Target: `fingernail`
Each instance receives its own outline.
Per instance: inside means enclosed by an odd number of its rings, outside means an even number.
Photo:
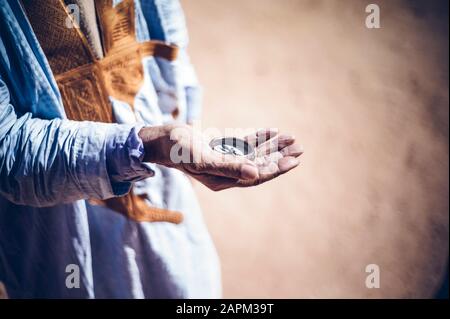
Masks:
[[[255,166],[248,164],[244,164],[241,168],[241,178],[245,180],[249,180],[256,179],[258,176],[258,170]]]

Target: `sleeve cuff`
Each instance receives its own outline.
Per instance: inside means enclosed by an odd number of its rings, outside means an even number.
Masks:
[[[132,183],[146,178],[154,176],[154,171],[142,161],[144,157],[144,145],[138,134],[140,130],[144,125],[140,124],[138,125],[117,125],[115,130],[108,135],[106,143],[106,159],[107,169],[110,179],[113,192],[116,196],[120,196],[124,195],[130,191]]]

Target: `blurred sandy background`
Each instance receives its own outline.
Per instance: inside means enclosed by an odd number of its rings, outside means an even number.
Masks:
[[[196,186],[206,218],[222,262],[224,297],[322,298],[335,297],[431,297],[442,280],[448,257],[449,128],[448,123],[448,1],[230,0],[225,1],[183,0],[191,39],[190,53],[205,91],[203,127],[279,127],[294,134],[305,148],[301,167],[271,183],[252,189],[242,189],[213,193],[201,186]],[[371,2],[381,6],[381,29],[367,29],[365,8]],[[381,267],[381,289],[367,289],[365,267],[373,262]]]

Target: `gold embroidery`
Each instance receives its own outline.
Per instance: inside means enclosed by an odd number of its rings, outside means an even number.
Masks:
[[[98,61],[90,48],[86,39],[79,28],[66,28],[66,19],[70,17],[62,0],[21,0],[36,35],[46,55],[60,90],[66,114],[69,119],[81,121],[86,120],[104,122],[115,122],[109,96],[126,102],[133,108],[135,97],[142,84],[144,76],[142,58],[146,56],[156,56],[171,60],[177,59],[178,47],[158,41],[137,42],[135,36],[135,12],[133,0],[125,0],[115,7],[112,6],[112,0],[96,0],[96,6],[102,35],[105,57]],[[131,219],[138,221],[166,221],[174,223],[182,222],[182,216],[179,212],[175,212],[148,206],[143,198],[131,193],[123,197],[93,202],[107,206]],[[77,21],[72,21],[75,26]]]
[[[112,113],[112,109],[109,102],[101,72],[97,64],[88,64],[83,66],[56,76],[56,79],[64,102],[66,114],[69,119],[80,121],[86,120],[104,122],[114,122],[114,118]]]
[[[98,2],[97,8],[97,12],[100,22],[100,27],[102,31],[103,41],[105,53],[113,51],[118,51],[122,48],[132,43],[136,42],[135,31],[135,21],[134,0],[124,0],[115,7],[113,7],[111,0],[103,0]]]

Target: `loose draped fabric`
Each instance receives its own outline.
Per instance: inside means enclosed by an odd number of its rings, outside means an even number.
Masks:
[[[177,1],[135,1],[136,13],[136,37],[141,41],[153,39],[173,43],[181,48],[181,57],[174,62],[151,57],[143,59],[145,82],[135,99],[133,107],[123,101],[112,98],[114,116],[120,124],[102,124],[90,122],[74,122],[66,119],[59,92],[47,61],[18,2],[13,0],[0,0],[0,279],[11,298],[127,298],[220,297],[220,275],[217,257],[202,218],[200,210],[189,180],[180,172],[159,166],[142,164],[143,146],[136,133],[144,125],[159,125],[171,121],[171,109],[175,103],[180,111],[179,119],[192,122],[199,113],[199,88],[185,51],[187,40],[182,12]],[[84,198],[106,198],[128,192],[133,182],[134,193],[146,196],[150,205],[183,212],[185,220],[180,226],[168,223],[136,223],[104,207],[92,206]],[[80,269],[80,288],[70,288],[65,284],[73,265]]]
[[[144,78],[142,59],[145,56],[163,57],[171,61],[176,59],[179,47],[159,41],[137,42],[135,35],[135,19],[134,0],[125,0],[116,6],[112,7],[112,0],[99,0],[94,4],[93,0],[82,1],[84,7],[89,6],[94,12],[94,18],[88,19],[72,18],[63,0],[47,0],[43,1],[21,0],[21,3],[36,36],[46,56],[59,88],[66,114],[69,119],[79,121],[94,121],[108,123],[115,122],[109,96],[124,101],[132,108],[135,96],[142,86]],[[95,202],[108,207],[135,221],[142,222],[156,222],[161,221],[178,223],[182,222],[182,213],[149,206],[143,197],[131,192],[123,196]],[[94,30],[102,30],[103,48],[98,44],[92,43]],[[103,58],[98,59],[93,51],[97,45],[105,52]],[[78,29],[78,25],[86,31],[86,35]],[[68,29],[67,20],[74,26]],[[98,25],[95,16],[99,19]]]

